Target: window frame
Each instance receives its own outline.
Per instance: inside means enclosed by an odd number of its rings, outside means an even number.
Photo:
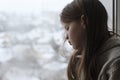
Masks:
[[[120,34],[120,14],[119,16],[120,12],[119,8],[120,6],[120,0],[113,0],[113,32],[118,34],[119,36]]]

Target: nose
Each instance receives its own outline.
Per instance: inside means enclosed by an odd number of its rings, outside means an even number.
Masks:
[[[65,39],[68,40],[69,38],[67,34],[66,35]]]

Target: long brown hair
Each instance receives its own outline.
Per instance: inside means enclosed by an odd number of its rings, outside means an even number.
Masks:
[[[108,16],[105,8],[100,1],[96,0],[75,0],[73,1],[67,5],[66,6],[63,10],[60,17],[62,22],[65,23],[67,23],[78,20],[80,19],[81,15],[83,15],[85,16],[86,28],[86,38],[87,36],[86,44],[85,48],[83,48],[80,50],[76,50],[76,52],[72,55],[68,65],[67,73],[68,75],[68,80],[97,80],[96,70],[95,66],[96,64],[95,59],[96,55],[99,50],[99,49],[106,40],[111,37],[110,31],[108,31],[108,24],[107,26]],[[80,56],[81,54],[81,57],[80,58],[76,56]]]

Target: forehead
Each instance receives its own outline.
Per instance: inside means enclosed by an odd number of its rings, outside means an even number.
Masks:
[[[77,21],[72,21],[74,22],[65,23],[61,23],[65,26],[75,25],[79,25],[81,23]]]

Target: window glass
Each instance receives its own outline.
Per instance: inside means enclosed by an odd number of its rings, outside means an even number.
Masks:
[[[108,14],[108,26],[111,31],[113,30],[113,2],[112,1],[114,0],[108,0],[110,1],[106,0],[99,0],[102,2],[106,9]]]
[[[0,80],[66,80],[66,75],[67,59],[66,56],[68,55],[63,53],[69,53],[70,48],[72,47],[67,47],[67,42],[65,48],[65,50],[63,50],[64,32],[63,28],[59,20],[59,16],[60,12],[65,5],[71,1],[69,0],[20,0],[0,0]]]
[[[73,0],[0,0],[0,80],[66,80],[66,69],[68,62],[68,57],[70,54],[72,49],[70,45],[66,42],[65,44],[64,42],[64,32],[63,27],[60,22],[59,20],[59,16],[61,11],[66,4],[72,1]],[[108,24],[110,29],[112,29],[112,0],[101,0],[101,1],[105,6],[108,12],[109,18]]]

